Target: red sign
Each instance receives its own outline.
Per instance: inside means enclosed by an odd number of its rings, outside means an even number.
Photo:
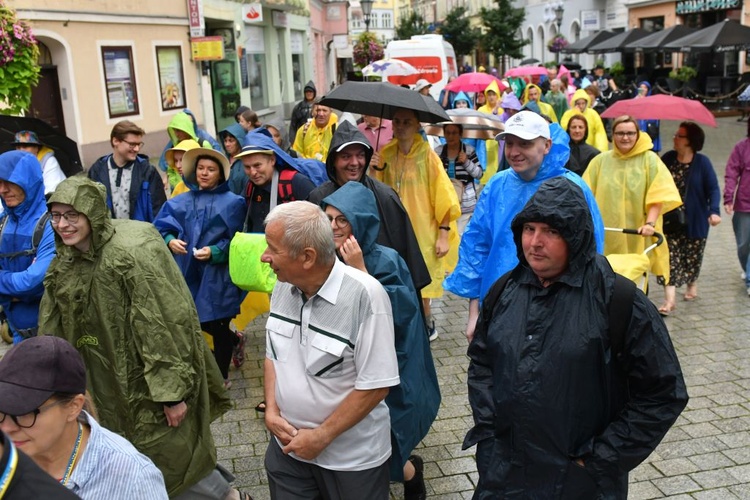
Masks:
[[[205,35],[202,4],[202,0],[187,0],[190,34],[191,37],[201,37]]]
[[[443,76],[442,69],[441,58],[434,56],[399,56],[398,59],[405,61],[416,68],[420,72],[416,74],[405,76],[389,76],[388,81],[395,84],[415,84],[417,80],[424,79],[433,84],[441,81]]]

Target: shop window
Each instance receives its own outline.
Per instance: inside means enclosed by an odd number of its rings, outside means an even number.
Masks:
[[[654,32],[659,31],[664,29],[664,16],[655,16],[657,17],[643,18],[640,19],[640,27],[646,31],[650,32]]]
[[[139,114],[139,108],[133,61],[132,46],[102,46],[101,53],[104,71],[109,117],[114,118]]]
[[[302,80],[304,72],[304,59],[302,54],[292,54],[292,67],[294,91],[294,99],[298,101],[302,100],[304,83]]]
[[[265,54],[259,53],[250,53],[245,56],[247,61],[251,98],[252,105],[253,109],[264,109],[269,107],[268,88],[268,78],[266,64],[266,58]]]
[[[162,107],[162,111],[186,108],[186,103],[185,88],[181,49],[181,46],[158,46],[156,49],[157,67],[161,97]]]

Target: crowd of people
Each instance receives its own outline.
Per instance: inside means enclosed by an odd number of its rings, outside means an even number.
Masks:
[[[264,399],[257,407],[272,437],[264,459],[271,498],[386,499],[391,481],[403,482],[406,500],[426,499],[423,458],[413,452],[436,418],[442,397],[429,343],[444,329],[432,314],[432,302],[447,290],[468,300],[468,390],[474,421],[463,446],[475,446],[479,479],[474,498],[626,498],[628,473],[653,451],[688,402],[679,362],[662,318],[676,311],[676,289],[685,285],[684,300],[694,300],[709,227],[721,223],[718,182],[709,158],[700,153],[706,136],[695,122],[680,122],[671,150],[659,158],[658,124],[622,115],[608,124],[599,117],[602,96],[621,91],[598,67],[579,90],[572,75],[552,71],[538,82],[492,81],[483,92],[443,92],[439,101],[446,108],[473,108],[503,123],[503,132],[491,139],[466,138],[462,123],[444,122],[440,139],[426,137],[416,110],[396,107],[388,117],[341,115],[321,102],[313,82],[308,83],[288,125],[278,118],[262,124],[254,111],[243,106],[215,141],[187,110],[176,113],[168,127],[169,141],[154,166],[142,152],[145,131],[129,120],[116,123],[110,134],[111,153],[97,160],[85,174],[65,178],[52,153],[31,131],[18,131],[13,151],[0,155],[0,299],[15,345],[0,362],[0,429],[4,431],[0,467],[23,468],[25,477],[45,478],[21,487],[47,498],[180,498],[247,499],[251,496],[230,486],[234,476],[218,464],[210,424],[230,408],[231,368],[245,362],[245,337],[237,324],[245,306],[258,297],[234,284],[230,266],[237,234],[265,234],[265,247],[253,256],[272,269],[277,281],[267,305]],[[724,206],[733,223],[743,277],[750,295],[750,124],[747,138],[736,146],[727,166]],[[657,232],[667,240],[650,253],[648,270],[665,289],[665,301],[657,309],[633,283],[618,276],[604,255],[641,253]],[[431,100],[429,82],[420,80],[412,90]],[[605,233],[604,227],[634,228],[636,234]],[[642,81],[637,98],[649,94],[651,86]],[[585,413],[570,401],[588,401]]]

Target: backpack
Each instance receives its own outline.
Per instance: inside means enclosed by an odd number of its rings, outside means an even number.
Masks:
[[[285,203],[296,200],[293,195],[293,190],[292,181],[295,175],[300,172],[293,169],[285,169],[280,171],[278,182],[278,203]]]
[[[608,308],[608,327],[612,357],[618,360],[617,364],[621,367],[620,360],[622,356],[627,329],[633,306],[636,288],[635,283],[616,272],[613,293]],[[481,318],[489,318],[497,302],[509,279],[512,271],[509,271],[498,279],[489,290],[482,305]]]
[[[16,252],[0,254],[0,258],[14,258],[22,256],[27,256],[36,255],[38,246],[43,236],[44,231],[50,219],[50,214],[46,211],[38,220],[35,226],[32,236],[32,248]],[[0,220],[0,240],[1,242],[8,220],[8,215]]]

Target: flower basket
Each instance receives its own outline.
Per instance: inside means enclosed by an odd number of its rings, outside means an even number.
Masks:
[[[377,35],[371,32],[363,32],[358,38],[353,48],[353,60],[356,66],[363,68],[373,61],[376,61],[382,59],[384,55],[384,50],[383,45],[377,40]]]
[[[559,53],[568,46],[568,42],[564,36],[559,34],[552,38],[547,45],[548,50],[553,53]]]
[[[17,19],[15,11],[6,5],[4,1],[0,0],[0,114],[16,115],[29,108],[31,100],[31,91],[38,81],[40,69],[38,63],[39,51],[36,40],[29,26],[24,22]]]

